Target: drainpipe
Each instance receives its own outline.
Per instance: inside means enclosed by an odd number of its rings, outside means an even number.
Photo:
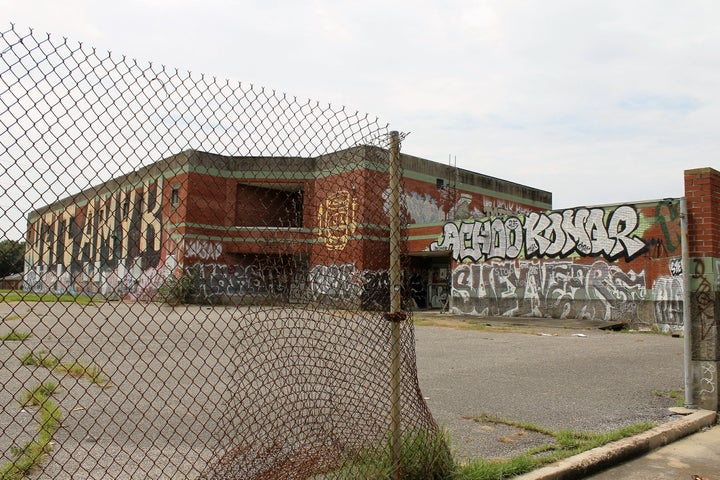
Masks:
[[[684,344],[684,358],[685,404],[686,408],[696,409],[693,387],[692,364],[692,335],[691,312],[690,277],[690,265],[688,235],[688,221],[687,202],[684,196],[680,200],[681,235],[681,244],[683,287],[683,322]]]

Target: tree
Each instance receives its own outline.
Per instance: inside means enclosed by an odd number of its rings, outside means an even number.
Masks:
[[[9,240],[0,240],[0,278],[17,273],[23,272],[24,266],[24,260],[25,246],[24,242]]]

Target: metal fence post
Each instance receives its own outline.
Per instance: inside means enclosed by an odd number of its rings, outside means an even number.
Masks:
[[[400,252],[401,231],[400,216],[400,143],[398,131],[391,131],[390,136],[390,159],[389,163],[390,205],[390,293],[391,297],[390,306],[391,334],[390,343],[390,385],[391,441],[392,461],[398,479],[401,474],[400,462],[401,436],[401,350],[400,343],[402,318],[401,311],[401,275]]]

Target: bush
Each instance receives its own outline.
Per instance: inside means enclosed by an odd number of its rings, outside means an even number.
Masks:
[[[173,305],[188,303],[192,292],[193,276],[187,273],[177,278],[172,276],[165,281],[159,290],[159,294],[163,302]]]

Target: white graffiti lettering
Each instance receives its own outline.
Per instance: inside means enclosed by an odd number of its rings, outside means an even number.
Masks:
[[[519,257],[523,250],[527,258],[557,257],[564,258],[576,253],[582,256],[601,256],[611,261],[623,256],[629,261],[647,249],[646,242],[633,234],[639,225],[638,213],[632,206],[621,206],[607,213],[600,208],[591,209],[583,208],[545,213],[534,212],[524,216],[515,216],[477,221],[449,222],[444,225],[441,239],[429,245],[431,251],[452,251],[453,258],[457,261],[469,260],[480,261],[491,259],[514,259]]]
[[[189,258],[195,257],[204,260],[217,260],[222,254],[222,244],[214,242],[202,240],[186,240],[185,256]]]
[[[680,279],[676,276],[661,276],[656,279],[653,286],[655,318],[657,323],[664,330],[668,330],[680,327],[684,324],[683,317],[683,287]]]
[[[478,264],[461,264],[454,269],[452,279],[453,309],[458,313],[486,316],[496,315],[565,318],[579,318],[609,320],[630,316],[637,316],[637,306],[647,295],[645,272],[624,271],[617,266],[599,259],[591,265],[575,263],[570,261],[556,261],[542,264],[538,261],[509,261]]]
[[[680,258],[672,258],[669,264],[669,268],[671,275],[676,277],[682,275],[683,271],[682,259]]]

